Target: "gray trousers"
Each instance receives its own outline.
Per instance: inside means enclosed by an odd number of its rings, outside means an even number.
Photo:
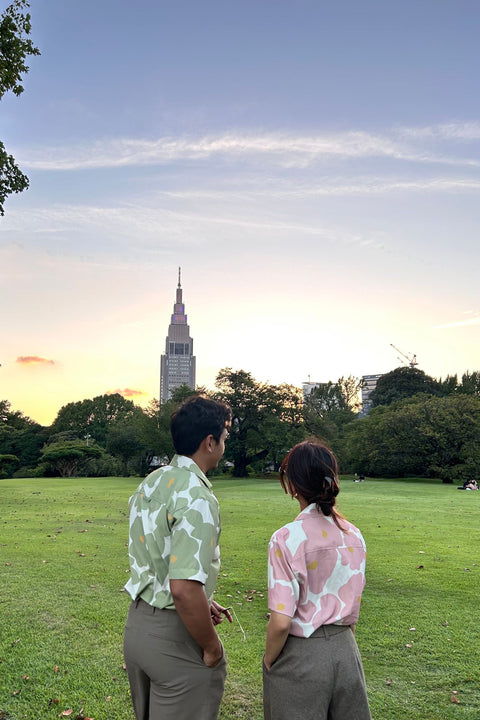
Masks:
[[[326,625],[319,628],[308,639],[289,635],[286,643],[279,656],[268,672],[263,664],[264,705],[264,720],[371,720],[361,659],[354,635],[349,626]]]
[[[214,669],[204,665],[202,650],[187,631],[177,613],[172,610],[159,610],[138,599],[130,604],[124,637],[124,653],[131,691],[136,720],[216,720],[223,693],[226,675],[226,655]]]

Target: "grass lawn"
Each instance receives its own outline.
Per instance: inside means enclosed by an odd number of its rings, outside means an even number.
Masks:
[[[104,720],[133,720],[126,674],[123,668],[122,635],[129,600],[122,588],[127,578],[127,499],[139,481],[133,477],[132,478],[0,480],[0,720],[43,720],[64,717]],[[368,546],[367,579],[357,636],[364,663],[373,718],[377,720],[478,720],[480,716],[480,648],[477,604],[480,585],[480,493],[462,492],[438,482],[371,480],[359,485],[344,477],[338,508],[363,531]],[[235,610],[234,626],[223,625],[219,628],[229,659],[229,675],[220,720],[261,720],[261,664],[267,620],[266,549],[271,533],[296,515],[298,506],[283,494],[277,480],[222,479],[212,481],[222,509],[222,569],[215,597]]]

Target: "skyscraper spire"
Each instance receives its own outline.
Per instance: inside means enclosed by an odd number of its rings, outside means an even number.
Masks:
[[[178,267],[178,285],[176,291],[176,298],[166,340],[165,353],[161,356],[160,371],[160,402],[164,403],[170,398],[174,389],[182,385],[186,385],[195,390],[195,371],[196,359],[193,355],[193,340],[190,336],[190,331],[182,297],[181,278],[181,267]]]

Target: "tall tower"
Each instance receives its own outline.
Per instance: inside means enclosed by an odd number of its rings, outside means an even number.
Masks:
[[[195,367],[196,359],[193,355],[193,340],[190,336],[185,307],[182,301],[181,274],[181,268],[179,268],[178,279],[178,284],[176,292],[176,300],[166,340],[165,353],[161,356],[160,369],[160,404],[165,403],[171,396],[174,389],[184,384],[193,389],[195,388]]]

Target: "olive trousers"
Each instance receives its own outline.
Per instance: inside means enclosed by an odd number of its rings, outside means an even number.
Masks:
[[[124,654],[136,720],[216,720],[223,693],[226,675],[226,654],[216,667],[210,668],[203,663],[203,651],[187,631],[177,613],[172,610],[160,610],[139,599],[130,604],[124,636]]]

